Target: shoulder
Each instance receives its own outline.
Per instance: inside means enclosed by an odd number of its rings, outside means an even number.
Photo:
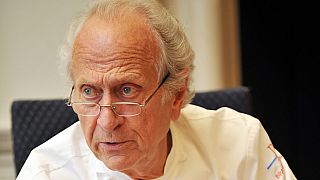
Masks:
[[[195,123],[199,124],[204,123],[208,125],[217,126],[237,126],[239,129],[240,127],[247,128],[258,128],[262,127],[260,121],[256,118],[250,115],[239,112],[227,107],[223,107],[216,110],[209,110],[198,106],[192,105],[187,105],[183,110],[182,108],[181,118],[184,123],[191,123],[191,124]]]
[[[31,154],[37,154],[46,153],[47,156],[48,151],[55,157],[51,158],[48,156],[47,160],[50,161],[57,160],[55,161],[60,160],[64,161],[66,158],[74,156],[82,156],[86,154],[90,153],[90,151],[87,146],[81,130],[79,122],[77,122],[72,125],[66,129],[39,146],[32,151]]]
[[[215,172],[220,176],[226,176],[221,172],[237,172],[241,170],[242,174],[237,174],[246,179],[265,179],[283,176],[294,178],[289,167],[288,167],[284,158],[274,148],[270,139],[267,133],[259,120],[252,116],[225,107],[215,110],[210,110],[200,107],[192,105],[187,105],[182,111],[181,115],[177,122],[173,123],[172,127],[177,135],[179,135],[179,141],[184,141],[180,143],[190,145],[195,144],[192,156],[197,153],[201,154],[211,161],[212,166],[216,167]],[[194,147],[192,146],[187,150],[189,151]],[[234,179],[234,177],[230,177],[230,179]],[[287,174],[282,173],[287,171]]]
[[[193,133],[195,136],[200,138],[199,141],[203,139],[212,141],[215,145],[228,146],[235,148],[246,148],[247,151],[252,151],[253,148],[259,148],[256,144],[262,144],[258,141],[261,141],[267,147],[271,142],[269,138],[267,133],[258,119],[250,115],[242,113],[226,107],[220,108],[216,110],[210,110],[197,106],[189,105],[182,110],[182,114],[176,125],[182,131],[186,133]]]
[[[46,174],[57,170],[62,168],[75,159],[79,160],[88,158],[91,154],[91,152],[87,146],[81,131],[80,127],[79,122],[75,123],[66,129],[50,139],[44,143],[32,150],[30,154],[20,172],[18,176],[18,180],[20,177],[23,179],[27,177],[33,177],[38,176],[44,173]]]

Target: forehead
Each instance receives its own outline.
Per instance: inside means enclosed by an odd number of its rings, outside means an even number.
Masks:
[[[130,74],[138,76],[145,75],[150,75],[152,70],[155,75],[155,62],[159,60],[160,51],[154,33],[141,15],[135,14],[134,15],[111,21],[106,22],[101,18],[95,15],[89,18],[84,24],[75,40],[72,57],[71,70],[72,76],[74,80],[80,75],[83,74],[85,69],[89,70],[92,72],[103,73],[107,76],[117,74]]]

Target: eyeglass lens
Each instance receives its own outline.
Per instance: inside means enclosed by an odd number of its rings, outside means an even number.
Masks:
[[[120,104],[115,103],[110,106],[111,105],[101,105],[101,107],[111,107],[111,108],[117,115],[122,116],[133,116],[137,115],[141,113],[141,108],[139,104],[132,104],[134,103],[124,104],[122,103]],[[80,115],[89,116],[95,116],[99,114],[100,112],[100,105],[95,103],[73,103],[72,106],[75,112]]]

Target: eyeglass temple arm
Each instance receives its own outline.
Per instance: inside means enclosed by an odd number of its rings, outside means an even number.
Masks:
[[[74,85],[73,85],[68,99],[66,100],[66,104],[67,106],[71,106],[71,99],[72,93],[74,89]]]
[[[161,82],[156,89],[149,97],[146,101],[145,100],[144,106],[147,105],[147,104],[158,90],[164,83],[168,78],[170,75],[170,73],[167,73],[167,74]]]

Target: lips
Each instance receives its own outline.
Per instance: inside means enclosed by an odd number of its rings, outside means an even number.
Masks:
[[[116,151],[128,149],[131,143],[131,141],[124,141],[122,142],[100,142],[99,145],[100,148],[105,151]]]

